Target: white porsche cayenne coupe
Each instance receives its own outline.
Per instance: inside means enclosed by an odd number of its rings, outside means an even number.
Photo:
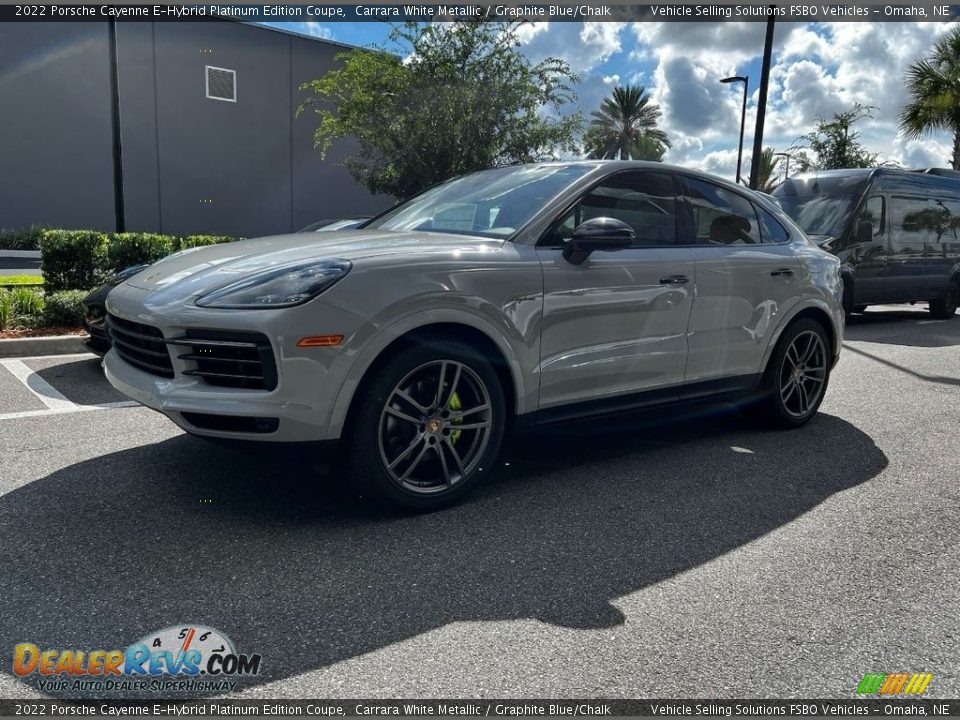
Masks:
[[[506,428],[685,402],[734,399],[752,403],[779,426],[800,427],[818,411],[840,350],[843,330],[839,260],[812,244],[776,204],[755,193],[702,173],[657,163],[580,161],[503,167],[452,179],[366,222],[359,229],[275,236],[183,251],[150,266],[114,289],[106,300],[112,349],[105,358],[106,375],[116,388],[198,436],[278,443],[336,442],[352,474],[368,494],[408,508],[429,509],[457,500],[492,471]]]

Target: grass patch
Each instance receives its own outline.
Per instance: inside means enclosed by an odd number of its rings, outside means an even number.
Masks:
[[[43,277],[39,275],[17,274],[19,275],[0,275],[0,286],[23,285],[43,285]]]

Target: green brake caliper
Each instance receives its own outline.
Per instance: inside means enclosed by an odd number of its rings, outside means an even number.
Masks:
[[[451,411],[457,411],[462,409],[462,404],[458,394],[455,390],[451,395],[448,404],[447,409]],[[462,432],[462,430],[453,430],[451,433],[451,442],[456,443]],[[455,425],[464,423],[462,418],[457,418],[450,421]]]

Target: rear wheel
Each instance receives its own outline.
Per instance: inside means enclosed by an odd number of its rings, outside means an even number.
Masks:
[[[778,342],[765,373],[763,383],[763,397],[760,408],[767,419],[782,427],[793,428],[803,426],[815,415],[824,397],[829,380],[830,366],[829,339],[822,325],[813,319],[803,318],[788,327]]]
[[[930,301],[929,305],[929,309],[931,316],[937,319],[949,319],[953,317],[960,302],[960,281],[954,279],[949,284],[944,296],[938,299]]]
[[[488,360],[468,345],[455,340],[437,340],[407,348],[391,358],[364,389],[359,407],[353,415],[348,438],[349,460],[362,488],[376,499],[395,506],[422,511],[435,509],[457,501],[490,473],[500,446],[505,424],[504,396],[497,374]]]

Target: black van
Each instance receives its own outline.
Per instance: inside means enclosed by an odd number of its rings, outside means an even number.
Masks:
[[[911,171],[878,168],[834,170],[791,177],[772,192],[784,209],[816,243],[836,254],[843,261],[844,309],[848,312],[861,312],[870,304],[927,301],[933,317],[944,319],[953,316],[960,300],[960,174],[945,170]]]

